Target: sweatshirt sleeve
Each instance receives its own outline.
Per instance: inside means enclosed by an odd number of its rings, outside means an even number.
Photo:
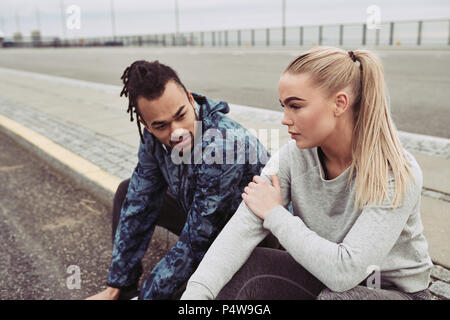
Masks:
[[[242,266],[251,254],[256,246],[268,235],[269,231],[263,228],[263,221],[251,212],[244,202],[242,201],[236,212],[217,237],[204,256],[196,271],[190,278],[186,289],[181,299],[186,300],[215,299],[219,292]],[[261,175],[268,179],[267,176],[271,174],[277,174],[280,179],[283,191],[283,195],[288,195],[289,186],[287,170],[280,165],[279,160],[279,155],[275,154],[269,161],[263,170]],[[283,200],[286,206],[290,202],[287,196]]]
[[[291,255],[295,260],[333,291],[342,292],[349,290],[356,286],[368,276],[370,272],[368,268],[372,266],[381,266],[385,258],[394,246],[406,224],[409,217],[420,198],[421,182],[417,185],[412,185],[408,191],[402,205],[395,209],[391,208],[387,200],[383,205],[375,206],[365,206],[360,215],[341,243],[335,243],[327,240],[308,228],[298,216],[293,216],[281,206],[272,209],[267,215],[263,225],[277,237],[281,244]],[[389,191],[392,195],[392,186]]]

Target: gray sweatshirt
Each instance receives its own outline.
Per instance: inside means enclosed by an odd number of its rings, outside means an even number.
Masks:
[[[381,205],[366,206],[361,210],[355,210],[354,204],[355,194],[355,177],[347,184],[350,172],[350,167],[333,180],[325,180],[317,148],[299,149],[293,140],[282,147],[277,154],[272,157],[260,175],[270,182],[270,175],[276,173],[280,180],[284,206],[277,206],[269,212],[264,221],[252,213],[243,201],[234,215],[212,244],[195,272],[190,279],[181,299],[214,299],[221,290],[246,261],[256,246],[271,232],[277,237],[281,244],[292,257],[332,291],[341,292],[349,290],[365,280],[376,267],[380,272],[381,287],[395,287],[406,292],[416,292],[428,288],[432,263],[428,253],[428,245],[423,233],[423,227],[420,215],[420,206],[422,183],[422,172],[414,157],[407,152],[416,182],[409,187],[402,205],[394,209],[389,208],[393,187],[393,178],[389,182],[390,187],[389,198]],[[293,214],[285,208],[292,202]]]

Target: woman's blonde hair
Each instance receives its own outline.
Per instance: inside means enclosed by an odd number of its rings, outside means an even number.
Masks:
[[[383,204],[391,197],[391,206],[395,208],[402,202],[407,191],[408,184],[413,176],[409,167],[409,161],[399,140],[395,126],[391,118],[383,68],[378,58],[372,53],[365,50],[345,51],[339,48],[323,47],[315,47],[294,59],[286,68],[285,73],[297,74],[306,73],[310,75],[314,83],[331,95],[345,88],[350,88],[353,99],[354,125],[352,140],[352,162],[349,180],[356,174],[355,208],[360,209],[365,206]],[[390,172],[392,172],[394,183],[394,190],[389,189]]]

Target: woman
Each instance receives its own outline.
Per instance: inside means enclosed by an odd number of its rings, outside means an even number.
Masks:
[[[299,56],[289,64],[279,81],[279,98],[284,111],[283,124],[287,126],[292,138],[269,162],[262,172],[244,189],[243,201],[234,216],[219,235],[190,279],[181,299],[427,299],[431,263],[420,217],[422,173],[415,159],[402,148],[389,112],[383,69],[378,59],[371,52],[360,50],[347,52],[336,48],[317,47]],[[254,247],[270,232],[276,236],[286,251]],[[286,208],[292,202],[293,216]]]

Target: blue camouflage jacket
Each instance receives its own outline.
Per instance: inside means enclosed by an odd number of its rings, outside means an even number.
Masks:
[[[198,156],[190,163],[177,164],[172,160],[170,151],[145,129],[143,136],[145,144],[141,142],[138,153],[138,163],[132,175],[128,191],[124,201],[114,243],[111,265],[108,276],[107,284],[112,287],[121,288],[136,284],[140,275],[140,262],[144,255],[153,234],[167,188],[175,195],[179,205],[187,214],[187,219],[177,242],[153,269],[141,288],[139,299],[167,299],[190,278],[212,242],[239,206],[243,190],[256,174],[258,176],[270,156],[259,140],[238,123],[225,116],[230,110],[226,102],[215,102],[202,96],[194,94],[194,98],[197,103],[197,117],[201,124],[202,139],[196,142],[190,157]]]

